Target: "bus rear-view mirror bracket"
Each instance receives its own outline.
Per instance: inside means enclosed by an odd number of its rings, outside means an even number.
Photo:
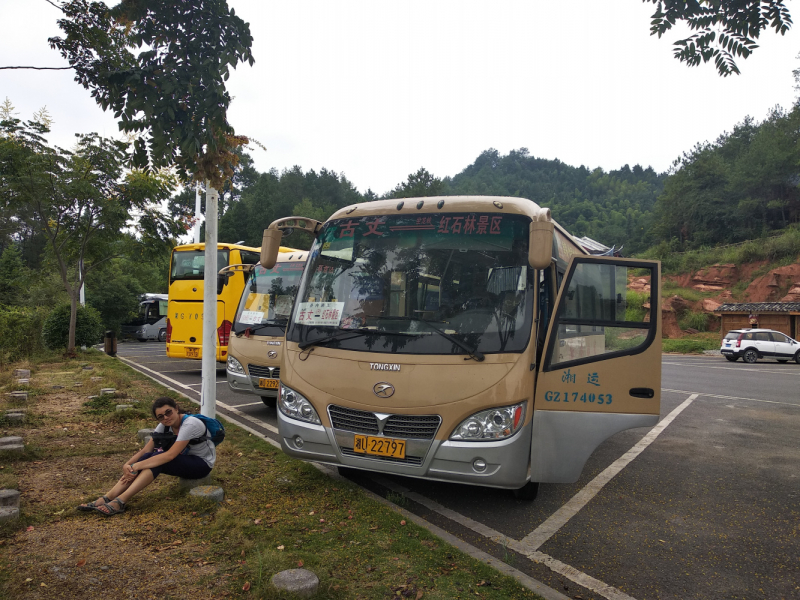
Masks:
[[[260,263],[265,269],[272,269],[276,263],[283,235],[289,235],[296,230],[305,231],[316,237],[322,229],[322,223],[313,219],[293,216],[279,219],[270,224],[269,228],[265,229],[263,234],[262,241]]]

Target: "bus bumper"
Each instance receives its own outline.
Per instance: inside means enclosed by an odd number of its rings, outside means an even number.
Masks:
[[[269,398],[277,398],[278,390],[270,390],[257,387],[249,375],[243,374],[232,373],[226,369],[226,378],[230,390],[236,393],[246,394]]]
[[[407,440],[407,455],[417,455],[417,464],[409,464],[399,460],[358,455],[352,452],[354,433],[302,422],[287,418],[278,410],[278,425],[282,448],[286,454],[304,460],[374,472],[497,488],[517,489],[525,485],[529,479],[529,462],[531,450],[531,425],[524,426],[515,436],[505,440],[489,442],[462,442],[435,440]]]

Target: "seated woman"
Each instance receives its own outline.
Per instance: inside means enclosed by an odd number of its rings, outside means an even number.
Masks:
[[[206,426],[202,421],[191,416],[182,415],[175,401],[166,397],[160,397],[154,401],[152,409],[153,416],[159,421],[154,433],[165,433],[168,427],[177,437],[173,445],[167,451],[156,448],[152,439],[123,465],[123,475],[112,489],[96,500],[79,506],[77,510],[88,511],[97,511],[106,516],[110,516],[124,512],[127,502],[136,494],[145,488],[161,473],[189,479],[199,479],[207,476],[213,468],[216,458],[215,445],[210,439],[190,444],[195,438],[206,436]]]

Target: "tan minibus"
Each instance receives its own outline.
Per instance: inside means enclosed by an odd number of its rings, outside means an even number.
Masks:
[[[540,482],[575,482],[589,456],[606,438],[626,429],[656,425],[660,412],[661,358],[660,263],[653,261],[591,256],[536,203],[523,198],[464,196],[385,200],[352,205],[336,212],[324,223],[298,217],[279,219],[264,232],[260,262],[266,269],[274,267],[283,232],[300,228],[315,236],[286,333],[277,409],[281,446],[288,455],[339,467],[514,490],[518,497],[534,499]],[[629,281],[649,277],[649,312],[628,303]]]
[[[275,266],[268,270],[259,265],[252,267],[236,312],[229,344],[226,368],[226,376],[230,389],[235,392],[258,396],[269,407],[274,407],[278,391],[281,353],[284,343],[285,330],[296,295],[308,252],[290,248],[281,248]]]

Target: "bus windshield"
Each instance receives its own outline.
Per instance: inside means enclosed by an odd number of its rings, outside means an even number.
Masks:
[[[255,266],[242,295],[237,312],[233,331],[238,334],[249,328],[253,335],[272,336],[283,336],[298,288],[305,263],[299,261],[277,263],[273,269],[267,270],[259,265]]]
[[[173,250],[172,267],[170,275],[170,283],[179,280],[203,280],[204,276],[205,253],[204,250]],[[229,250],[218,250],[217,263],[217,268],[221,269],[229,265]]]
[[[465,213],[347,218],[327,222],[312,248],[287,339],[308,346],[317,343],[348,350],[416,354],[467,354],[482,357],[482,353],[523,352],[530,338],[533,307],[533,274],[528,265],[528,235],[530,219],[521,215]]]

